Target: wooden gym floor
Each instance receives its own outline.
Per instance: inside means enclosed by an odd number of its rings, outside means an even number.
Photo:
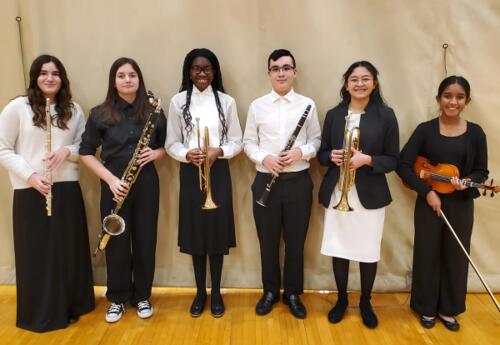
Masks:
[[[395,293],[373,294],[372,303],[379,319],[379,326],[373,331],[363,326],[358,309],[359,293],[349,294],[350,305],[343,321],[334,325],[329,323],[326,316],[336,299],[336,294],[307,291],[302,298],[308,310],[308,317],[304,320],[295,319],[282,302],[275,304],[272,312],[265,316],[257,316],[253,310],[262,291],[251,289],[222,289],[227,313],[217,320],[210,315],[208,298],[204,314],[198,318],[190,317],[188,310],[195,292],[193,288],[155,288],[151,299],[155,313],[152,318],[145,320],[138,319],[134,308],[128,307],[124,317],[116,324],[105,323],[104,316],[108,304],[103,296],[104,287],[96,287],[96,309],[65,329],[39,334],[15,328],[16,301],[15,286],[2,285],[0,289],[0,344],[55,344],[69,344],[73,345],[86,344],[201,344],[234,344],[238,345],[253,344],[285,345],[318,344],[378,344],[407,344],[500,345],[500,315],[487,294],[468,294],[467,299],[467,311],[458,318],[462,328],[457,333],[449,331],[439,322],[430,330],[421,327],[416,316],[409,310],[409,295],[405,293]]]

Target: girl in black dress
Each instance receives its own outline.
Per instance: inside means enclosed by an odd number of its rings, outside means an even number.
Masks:
[[[418,126],[401,152],[398,173],[405,183],[418,193],[415,208],[415,231],[411,301],[411,308],[421,316],[421,324],[428,329],[434,326],[436,317],[439,317],[448,329],[456,331],[460,328],[455,316],[465,311],[465,298],[467,290],[468,261],[455,239],[440,216],[443,210],[464,246],[469,252],[473,221],[473,199],[479,196],[477,189],[467,188],[463,182],[467,180],[482,183],[488,177],[486,136],[480,126],[462,118],[461,113],[470,101],[470,85],[464,77],[450,76],[443,80],[439,86],[436,99],[440,108],[440,116]],[[451,182],[456,190],[450,194],[441,194],[436,192],[413,172],[412,166],[417,156],[422,156],[430,160],[430,164],[449,163],[458,167],[460,175],[452,178]]]
[[[224,92],[220,67],[217,57],[209,49],[193,49],[185,58],[183,68],[183,78],[180,92],[171,99],[168,118],[168,132],[166,145],[167,153],[180,162],[179,225],[179,234],[178,241],[181,252],[192,255],[197,291],[190,310],[192,317],[200,316],[203,311],[206,298],[206,261],[209,256],[211,279],[211,312],[214,317],[222,316],[225,309],[220,291],[220,284],[223,261],[223,256],[228,254],[230,248],[236,246],[232,200],[231,179],[228,160],[238,154],[242,148],[241,139],[242,135],[234,99]],[[218,208],[209,210],[201,209],[207,193],[200,190],[199,167],[203,167],[205,159],[209,160],[211,167],[210,179],[213,199]],[[205,127],[209,130],[210,143],[207,157],[198,147],[198,138],[203,144]]]
[[[0,117],[0,162],[8,171],[14,189],[13,220],[17,298],[17,326],[35,332],[43,332],[67,327],[68,323],[76,322],[79,316],[94,309],[94,299],[92,275],[86,218],[82,195],[78,179],[78,149],[85,122],[82,110],[72,99],[69,82],[64,66],[55,56],[41,55],[34,60],[30,69],[30,82],[26,96],[14,99],[4,109]],[[50,100],[51,132],[51,152],[47,152],[46,99]],[[46,209],[46,199],[50,189],[52,194],[50,217]],[[51,171],[52,181],[45,176],[47,171]]]
[[[165,154],[164,146],[166,131],[166,121],[164,115],[160,113],[148,147],[142,150],[138,157],[138,163],[142,164],[142,169],[118,213],[125,220],[125,232],[111,238],[106,248],[107,288],[106,296],[111,303],[106,314],[106,322],[116,322],[121,318],[125,310],[124,304],[128,302],[137,308],[137,313],[140,318],[147,318],[153,315],[153,307],[149,301],[154,276],[158,213],[159,209],[159,180],[153,161],[163,158]],[[110,68],[108,91],[105,101],[100,105],[92,109],[83,134],[80,150],[82,162],[101,179],[101,218],[108,216],[115,205],[112,197],[124,196],[128,186],[121,178],[134,152],[144,127],[146,119],[153,109],[149,103],[142,74],[136,62],[129,58],[118,58]],[[99,162],[94,155],[99,145],[102,149]]]

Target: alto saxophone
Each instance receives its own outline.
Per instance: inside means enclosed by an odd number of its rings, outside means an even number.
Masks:
[[[49,164],[48,156],[49,157],[51,153],[51,133],[52,119],[50,111],[50,98],[46,98],[45,112],[46,126],[46,143],[45,148],[46,152],[45,163],[45,176],[49,182],[50,186],[49,187],[49,191],[45,197],[46,201],[46,205],[47,217],[52,215],[52,173],[48,168]]]
[[[118,213],[122,206],[133,184],[136,180],[142,168],[142,167],[138,162],[138,156],[141,151],[148,146],[151,139],[151,136],[156,126],[156,123],[161,111],[161,101],[159,98],[155,98],[152,92],[148,90],[148,96],[150,104],[155,108],[149,115],[140,138],[138,142],[133,155],[128,164],[128,165],[123,174],[121,180],[125,182],[128,186],[127,192],[122,196],[114,197],[113,200],[116,203],[114,208],[109,215],[104,218],[102,222],[102,228],[98,238],[98,244],[94,252],[94,256],[100,251],[105,249],[110,238],[110,236],[116,236],[122,234],[125,230],[125,221]]]
[[[337,184],[341,195],[339,202],[333,208],[339,211],[344,211],[346,212],[355,210],[349,205],[348,198],[348,192],[355,182],[355,178],[356,170],[350,170],[349,167],[350,160],[352,156],[352,148],[359,150],[359,145],[360,131],[359,127],[354,127],[349,130],[348,126],[350,115],[345,117],[345,124],[343,148],[343,160],[340,169],[339,179]]]

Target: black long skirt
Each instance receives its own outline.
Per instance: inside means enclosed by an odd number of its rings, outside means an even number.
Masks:
[[[94,309],[93,281],[86,219],[82,195],[79,183],[75,181],[54,183],[52,190],[53,196],[51,217],[46,216],[46,200],[35,188],[14,190],[13,215],[14,241],[16,272],[17,304],[17,318],[16,325],[21,328],[36,332],[43,332],[67,327],[69,316],[82,315]]]
[[[228,254],[230,248],[236,246],[232,198],[231,179],[228,161],[224,159],[217,159],[211,167],[211,180],[212,198],[217,205],[218,209],[206,210],[201,209],[206,196],[199,188],[199,178],[198,167],[192,164],[180,163],[179,229],[178,243],[181,252],[193,255],[199,255]]]

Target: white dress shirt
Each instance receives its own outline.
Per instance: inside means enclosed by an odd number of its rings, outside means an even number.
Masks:
[[[31,188],[27,181],[31,175],[35,172],[43,176],[45,172],[46,142],[47,138],[45,129],[33,125],[33,112],[27,97],[18,97],[7,104],[0,116],[0,162],[9,172],[9,176],[14,189]],[[61,129],[54,125],[51,129],[51,142],[52,152],[64,146],[69,149],[70,155],[52,174],[52,182],[73,181],[78,181],[78,150],[85,125],[85,121],[82,110],[79,105],[74,102],[72,117],[66,124],[69,129]],[[55,105],[50,105],[50,111],[53,118],[56,113]]]
[[[185,123],[182,112],[182,108],[186,103],[186,91],[181,92],[172,97],[170,104],[167,121],[167,135],[165,147],[169,155],[179,161],[187,163],[186,155],[189,150],[198,147],[198,143],[196,122],[196,118],[200,118],[200,141],[202,148],[204,141],[204,128],[208,126],[209,132],[210,147],[219,147],[223,150],[223,154],[220,158],[228,159],[233,157],[239,153],[242,149],[242,133],[237,113],[237,109],[235,101],[232,97],[219,91],[218,94],[222,109],[226,119],[227,131],[227,141],[220,146],[220,140],[222,132],[222,125],[220,121],[214,94],[211,85],[201,93],[194,85],[191,97],[190,111],[192,118],[193,129],[188,137],[185,127]]]
[[[267,155],[277,156],[285,147],[291,135],[294,131],[308,104],[312,107],[307,118],[294,143],[292,148],[300,148],[303,158],[286,167],[283,172],[295,172],[309,168],[309,160],[315,156],[320,146],[321,140],[321,131],[314,101],[297,93],[292,90],[284,96],[280,96],[273,90],[268,94],[253,101],[249,108],[243,142],[245,152],[250,159],[256,163],[256,169],[260,172],[269,173],[262,163]]]

